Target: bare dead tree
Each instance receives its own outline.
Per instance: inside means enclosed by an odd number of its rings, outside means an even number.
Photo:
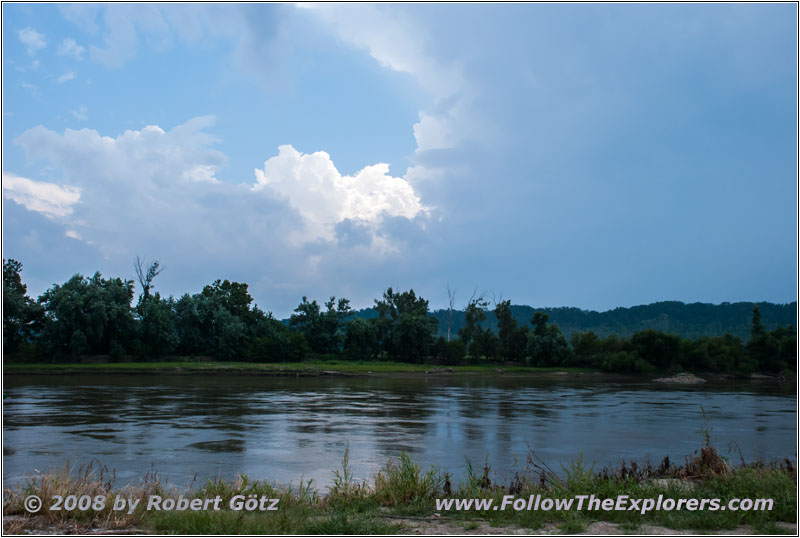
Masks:
[[[456,289],[451,290],[449,284],[447,286],[447,290],[449,302],[448,328],[447,337],[447,341],[450,342],[451,338],[451,330],[453,311],[455,296]]]
[[[160,274],[167,267],[161,267],[159,261],[153,261],[145,272],[146,261],[142,259],[137,255],[133,265],[139,282],[142,287],[142,292],[145,299],[149,297],[153,279]]]
[[[479,295],[477,285],[473,291],[467,303],[465,308],[472,304],[476,304],[478,305],[486,303],[486,297],[488,293],[485,289]]]
[[[498,303],[502,302],[503,300],[503,294],[501,293],[498,300],[498,298],[492,290],[490,293],[492,299],[492,303],[495,308],[497,307]]]

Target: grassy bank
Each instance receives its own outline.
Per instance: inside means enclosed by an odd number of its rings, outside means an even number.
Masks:
[[[561,372],[574,373],[593,373],[593,370],[584,368],[542,368],[518,366],[486,365],[440,366],[436,365],[378,361],[350,361],[340,360],[274,363],[228,362],[176,360],[163,362],[75,363],[4,363],[4,374],[61,374],[84,373],[109,374],[213,374],[219,373],[257,375],[367,375],[394,374],[501,373],[536,373],[540,374]]]
[[[599,522],[627,532],[653,532],[651,526],[696,532],[718,531],[795,534],[796,508],[797,497],[796,468],[788,459],[781,463],[744,465],[732,469],[708,444],[682,466],[671,465],[666,461],[659,466],[628,464],[615,469],[596,470],[580,461],[567,465],[558,475],[529,458],[528,465],[503,483],[494,483],[489,468],[472,471],[462,484],[452,484],[449,476],[435,469],[423,470],[406,456],[386,464],[369,483],[354,481],[345,452],[342,468],[333,472],[333,485],[322,493],[306,482],[282,487],[242,476],[233,481],[216,480],[181,489],[162,483],[154,473],[143,478],[139,484],[117,488],[113,474],[104,468],[70,469],[34,476],[26,484],[4,491],[4,532],[19,533],[34,530],[57,533],[66,531],[118,530],[187,534],[358,534],[429,533],[462,534],[468,532],[485,534],[491,527],[573,533],[594,529]],[[473,509],[455,512],[435,508],[436,498],[492,499],[495,507],[500,505],[507,494],[519,498],[560,499],[592,494],[601,499],[616,499],[620,494],[634,498],[693,499],[718,498],[724,506],[732,499],[773,499],[774,505],[770,511],[694,510],[609,511],[584,509],[514,510]],[[35,516],[28,515],[23,504],[25,497],[34,494],[49,500],[55,495],[121,496],[142,501],[129,513],[111,510],[111,501],[96,510],[53,511],[46,506]],[[221,499],[220,510],[150,511],[143,509],[150,495],[176,499]],[[236,497],[278,499],[274,510],[236,511],[229,509],[229,502]]]

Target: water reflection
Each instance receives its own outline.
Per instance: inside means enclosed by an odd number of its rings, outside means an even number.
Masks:
[[[422,464],[439,466],[458,476],[465,472],[467,458],[480,468],[487,457],[499,478],[509,477],[523,464],[530,448],[555,468],[583,453],[584,459],[606,465],[633,458],[659,460],[668,454],[677,462],[700,446],[697,430],[703,427],[702,404],[717,446],[724,451],[734,441],[747,459],[796,455],[796,416],[794,386],[770,383],[691,387],[670,387],[649,383],[626,384],[560,378],[556,381],[514,376],[451,376],[432,378],[283,378],[236,376],[80,376],[6,376],[4,391],[4,479],[16,481],[35,468],[46,469],[96,457],[123,479],[136,480],[153,467],[179,485],[197,473],[199,477],[230,476],[241,473],[286,483],[313,478],[319,486],[329,484],[347,446],[356,476],[370,478],[386,460],[405,451]]]

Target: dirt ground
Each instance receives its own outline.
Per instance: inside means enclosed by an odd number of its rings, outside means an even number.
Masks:
[[[538,529],[511,526],[507,527],[493,527],[484,521],[476,521],[472,522],[456,521],[431,517],[433,518],[398,518],[393,521],[405,524],[407,528],[407,533],[415,535],[545,535],[573,534],[565,533],[554,524],[546,524]],[[602,522],[594,522],[589,525],[585,531],[576,534],[585,535],[621,535],[628,534],[661,535],[697,535],[701,532],[688,529],[677,530],[646,524],[633,531],[627,530],[614,523]],[[753,528],[746,526],[741,526],[734,529],[715,531],[703,531],[702,534],[737,535],[749,535],[754,534]],[[797,525],[789,523],[777,523],[780,527],[797,535]]]
[[[406,530],[403,534],[416,535],[552,535],[566,534],[554,524],[547,524],[538,529],[511,526],[505,527],[494,527],[483,521],[455,521],[434,516],[426,518],[407,518],[393,517],[391,522],[405,524]],[[36,525],[36,518],[28,518],[21,516],[3,516],[3,535],[128,535],[147,534],[145,530],[133,528],[121,529],[88,528],[69,524],[58,527],[50,525]],[[677,530],[646,524],[633,531],[622,528],[618,525],[606,522],[593,522],[579,535],[622,535],[626,534],[663,535],[697,535],[700,531],[686,530]],[[701,534],[736,535],[749,535],[755,533],[751,527],[741,526],[734,529],[715,531],[705,531]],[[787,532],[797,535],[797,525],[789,523],[776,524]]]

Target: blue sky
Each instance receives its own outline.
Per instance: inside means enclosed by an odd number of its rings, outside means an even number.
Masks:
[[[659,301],[793,301],[797,296],[796,6],[792,4],[382,4],[378,5],[204,4],[3,4],[3,255],[24,262],[23,278],[33,296],[77,273],[133,278],[134,256],[160,260],[167,268],[155,282],[162,294],[194,293],[219,277],[247,282],[258,306],[285,317],[303,297],[348,296],[356,307],[368,306],[387,287],[417,290],[437,309],[446,305],[448,284],[462,307],[476,287],[520,304],[607,309]]]

